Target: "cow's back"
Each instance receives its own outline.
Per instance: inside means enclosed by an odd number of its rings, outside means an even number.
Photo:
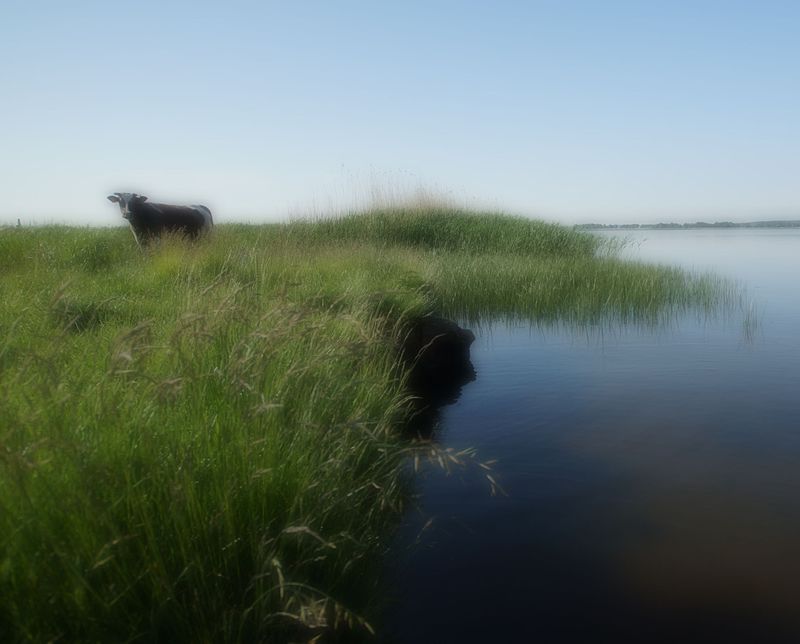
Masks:
[[[203,227],[205,219],[202,213],[191,207],[187,206],[177,206],[165,204],[149,204],[157,213],[156,218],[165,230],[194,229],[199,229]]]

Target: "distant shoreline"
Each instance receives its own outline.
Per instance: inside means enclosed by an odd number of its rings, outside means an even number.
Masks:
[[[604,224],[592,223],[574,225],[575,230],[658,230],[689,229],[722,228],[726,229],[735,228],[800,228],[800,220],[769,220],[765,221],[738,223],[724,221],[711,223],[705,222],[681,223],[631,224]]]

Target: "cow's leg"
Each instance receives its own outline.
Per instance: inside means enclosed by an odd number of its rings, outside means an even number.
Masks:
[[[129,225],[129,226],[132,233],[136,242],[138,246],[141,250],[143,246],[143,242],[140,238],[132,224]]]

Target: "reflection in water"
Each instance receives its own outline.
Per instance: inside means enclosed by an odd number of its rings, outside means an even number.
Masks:
[[[565,330],[537,330],[499,325],[479,333],[471,355],[480,378],[441,412],[440,441],[450,448],[477,447],[482,458],[499,458],[496,472],[509,496],[489,498],[483,478],[468,471],[450,479],[434,467],[419,479],[420,512],[411,514],[399,536],[387,581],[394,603],[383,622],[387,642],[569,641],[800,641],[800,430],[800,336],[800,285],[794,279],[800,256],[800,232],[716,231],[648,232],[640,254],[697,268],[712,267],[745,283],[762,312],[755,342],[744,342],[740,325],[684,319],[676,329],[661,332],[622,328],[614,335],[579,337]],[[410,547],[430,517],[436,518],[418,546]]]
[[[476,373],[470,358],[470,348],[475,339],[473,332],[462,328],[452,321],[436,317],[424,317],[415,323],[403,346],[403,353],[411,368],[408,383],[409,390],[414,395],[417,409],[408,428],[410,435],[428,440],[439,425],[439,413],[441,408],[455,403],[460,396],[463,386],[475,380]]]

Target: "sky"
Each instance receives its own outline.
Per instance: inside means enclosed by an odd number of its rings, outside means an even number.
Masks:
[[[158,201],[205,203],[219,221],[273,221],[367,202],[373,194],[411,193],[420,188],[475,207],[488,207],[564,223],[743,220],[800,217],[800,2],[718,0],[569,1],[295,1],[279,2],[77,1],[1,0],[0,5],[0,223],[120,224],[120,213],[104,197],[114,191],[136,191]]]

